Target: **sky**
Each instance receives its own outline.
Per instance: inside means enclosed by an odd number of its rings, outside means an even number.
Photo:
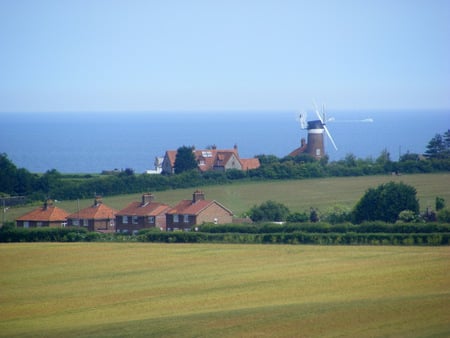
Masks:
[[[328,108],[353,110],[370,109],[386,110],[403,109],[450,109],[450,0],[361,0],[275,1],[230,0],[218,1],[60,0],[0,0],[0,112],[183,111],[274,110],[293,110],[311,107],[313,100],[326,103]]]

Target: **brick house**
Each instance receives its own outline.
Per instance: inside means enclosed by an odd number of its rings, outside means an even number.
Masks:
[[[212,200],[205,200],[205,194],[201,191],[196,190],[193,194],[192,200],[183,200],[174,207],[167,211],[166,216],[167,231],[176,230],[190,230],[193,226],[205,223],[212,223],[219,224],[232,223],[233,219],[233,212],[216,201]]]
[[[230,169],[245,170],[257,169],[260,165],[258,158],[244,159],[240,158],[236,144],[232,150],[218,150],[215,145],[211,149],[199,150],[193,150],[198,165],[198,169],[203,172],[211,170],[222,171],[228,170]],[[173,174],[174,172],[175,161],[177,153],[177,150],[167,150],[162,163],[162,172],[168,174]]]
[[[47,200],[42,207],[33,210],[16,219],[16,226],[25,228],[46,227],[63,227],[67,225],[66,219],[69,214],[64,210],[55,206],[51,200]]]
[[[118,211],[105,205],[100,197],[96,197],[92,205],[67,216],[67,224],[70,226],[82,226],[86,227],[90,231],[95,231],[108,232],[115,231],[115,215]]]
[[[165,204],[154,202],[154,194],[147,193],[142,195],[142,201],[133,202],[123,209],[116,213],[115,222],[117,232],[131,233],[135,233],[139,230],[143,229],[156,227],[166,231],[166,217],[165,215],[166,211],[170,209],[170,206]]]

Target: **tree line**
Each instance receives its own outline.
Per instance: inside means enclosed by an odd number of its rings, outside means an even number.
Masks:
[[[318,161],[308,155],[279,158],[273,155],[258,155],[261,166],[256,169],[247,171],[237,170],[199,172],[196,168],[196,164],[191,157],[192,153],[188,147],[180,147],[180,157],[175,160],[175,175],[157,175],[135,174],[131,168],[121,172],[108,175],[70,175],[62,174],[53,168],[42,174],[31,173],[23,168],[19,168],[8,158],[7,154],[0,154],[0,195],[7,196],[26,195],[29,200],[45,200],[46,198],[63,199],[89,198],[95,194],[112,195],[193,187],[217,184],[224,184],[239,180],[304,179],[308,178],[354,176],[400,173],[426,173],[446,171],[450,171],[450,131],[437,135],[430,140],[424,155],[408,153],[402,155],[398,161],[391,161],[389,153],[384,149],[376,159],[361,159],[349,153],[342,160],[330,162],[326,156]]]

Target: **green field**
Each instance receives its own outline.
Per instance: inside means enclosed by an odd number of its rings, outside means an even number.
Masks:
[[[422,211],[428,206],[434,207],[435,196],[443,197],[450,206],[450,173],[440,173],[438,174],[421,174],[397,176],[372,176],[337,178],[328,178],[301,180],[270,181],[256,182],[236,182],[231,184],[201,187],[205,192],[207,199],[215,199],[229,208],[238,216],[247,211],[255,204],[259,204],[270,199],[284,204],[289,207],[292,212],[299,211],[299,212],[308,211],[311,207],[318,208],[320,213],[337,205],[352,208],[363,195],[368,188],[392,181],[403,182],[416,188]],[[173,205],[184,199],[191,198],[194,188],[154,192],[157,201]],[[111,196],[104,196],[103,200],[106,204],[119,210],[124,208],[128,203],[140,199],[140,193],[131,195]],[[6,221],[13,221],[18,217],[37,206],[28,206],[19,208],[10,208],[6,214]],[[77,201],[61,201],[56,204],[69,212],[76,212],[78,205]],[[92,204],[93,198],[79,201],[80,209]]]
[[[450,333],[450,247],[405,247],[248,245],[177,245],[130,243],[78,243],[74,244],[26,243],[28,244],[0,244],[0,336],[7,337],[69,337],[73,336],[112,337],[160,336],[169,337],[228,337],[251,336],[256,337],[343,336],[362,337],[367,336],[448,337]]]

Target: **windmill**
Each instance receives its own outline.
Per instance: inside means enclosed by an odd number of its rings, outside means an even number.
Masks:
[[[308,130],[308,134],[307,143],[305,144],[302,142],[303,151],[308,154],[318,159],[322,158],[325,154],[324,143],[324,138],[323,133],[325,132],[330,140],[336,151],[337,147],[326,125],[325,110],[324,106],[322,106],[322,114],[319,110],[316,104],[314,103],[315,108],[315,112],[319,120],[313,120],[307,121],[306,114],[300,114],[299,118],[300,124],[302,129]],[[301,152],[300,147],[296,152]]]

